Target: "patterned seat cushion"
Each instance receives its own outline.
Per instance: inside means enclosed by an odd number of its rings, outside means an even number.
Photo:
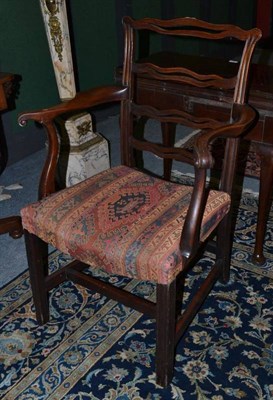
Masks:
[[[24,228],[60,250],[85,263],[102,268],[110,273],[166,284],[173,280],[183,267],[179,248],[180,236],[192,191],[191,187],[165,181],[124,166],[120,166],[105,171],[74,186],[63,190],[24,208],[21,212]],[[230,204],[230,197],[224,192],[210,191],[202,224],[201,238],[204,240],[228,211]]]

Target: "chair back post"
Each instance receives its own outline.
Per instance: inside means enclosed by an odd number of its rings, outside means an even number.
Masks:
[[[128,166],[134,166],[134,156],[132,148],[130,144],[130,139],[133,135],[133,125],[134,123],[131,111],[131,103],[134,96],[134,76],[132,73],[132,67],[133,61],[135,54],[135,33],[133,29],[126,21],[126,16],[123,21],[124,31],[124,59],[123,68],[122,85],[128,88],[128,98],[122,101],[121,104],[120,127],[121,131],[120,139],[121,159],[121,163]]]
[[[245,43],[240,63],[237,82],[234,93],[234,103],[244,104],[246,100],[246,94],[248,79],[247,79],[249,72],[252,56],[257,42],[262,36],[261,32],[258,28],[254,28],[246,32],[247,36],[246,35]]]

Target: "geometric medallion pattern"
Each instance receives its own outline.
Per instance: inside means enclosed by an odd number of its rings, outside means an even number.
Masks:
[[[192,192],[192,187],[171,182],[149,175],[125,166],[120,166],[102,172],[78,184],[58,192],[24,208],[21,213],[24,228],[50,244],[65,254],[94,267],[100,266],[107,272],[123,276],[165,284],[170,283],[183,268],[180,250],[180,239]],[[214,228],[229,210],[230,204],[230,196],[223,192],[210,190],[203,218],[200,236],[201,240],[205,240]]]

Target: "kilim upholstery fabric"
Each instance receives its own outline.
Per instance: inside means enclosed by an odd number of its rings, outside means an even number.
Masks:
[[[120,166],[100,173],[74,186],[54,194],[24,208],[21,212],[24,228],[60,250],[85,263],[103,268],[107,272],[144,280],[148,280],[167,285],[183,268],[179,247],[180,236],[192,191],[192,187],[165,181],[125,166]],[[201,240],[205,240],[228,211],[230,206],[230,196],[223,192],[210,190],[203,218],[201,232]]]

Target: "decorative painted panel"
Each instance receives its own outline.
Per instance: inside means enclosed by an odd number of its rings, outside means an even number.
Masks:
[[[59,93],[61,100],[65,101],[74,97],[76,93],[72,58],[68,23],[67,19],[66,0],[40,0],[41,9],[44,21],[45,28],[47,36],[54,70]]]
[[[110,167],[109,156],[109,148],[107,140],[98,133],[93,131],[91,114],[83,113],[74,116],[61,123],[60,136],[61,142],[59,160],[59,177],[60,185],[68,187],[73,185]]]

